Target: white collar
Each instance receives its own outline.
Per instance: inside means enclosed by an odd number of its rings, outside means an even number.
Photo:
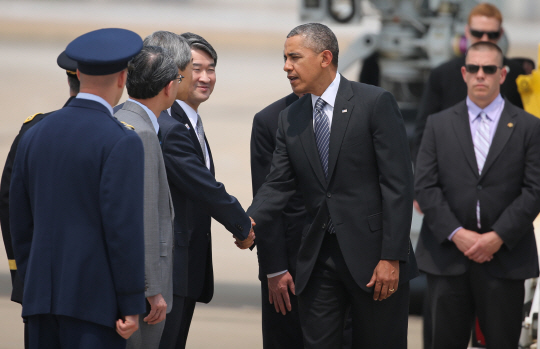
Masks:
[[[138,105],[146,112],[149,117],[152,124],[155,130],[156,134],[158,133],[159,129],[159,125],[157,119],[157,118],[153,112],[145,105],[140,102],[130,98],[127,100]]]
[[[340,82],[340,75],[338,71],[335,78],[332,83],[331,83],[320,97],[324,100],[324,101],[334,109],[335,101],[338,91]],[[315,108],[315,106],[316,102],[319,97],[313,94],[311,94],[313,108]]]
[[[184,111],[188,117],[194,129],[195,127],[196,129],[197,122],[199,117],[197,111],[196,111],[190,106],[188,104],[181,100],[176,100],[176,101]]]

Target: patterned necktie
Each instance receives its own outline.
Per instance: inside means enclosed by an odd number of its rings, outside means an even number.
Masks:
[[[314,129],[316,142],[322,167],[325,175],[325,178],[328,182],[328,166],[329,144],[330,130],[328,117],[324,111],[324,107],[327,103],[323,99],[319,97],[316,102],[314,112]],[[331,218],[329,218],[327,229],[331,234],[335,234],[335,229],[333,224]]]
[[[198,117],[196,126],[196,130],[198,137],[199,142],[201,147],[204,159],[206,165],[207,156],[205,142],[204,130],[202,122],[201,117],[197,114]]]
[[[327,116],[323,110],[326,103],[323,99],[319,97],[315,104],[314,117],[315,120],[314,125],[315,136],[320,159],[323,170],[325,175],[325,179],[328,180],[328,164],[329,144],[330,130],[329,125],[329,121]]]
[[[481,119],[480,124],[477,129],[474,141],[474,147],[478,168],[479,175],[481,174],[490,146],[490,120],[487,115],[483,111],[478,115]]]
[[[491,121],[485,113],[481,112],[479,115],[480,119],[481,117],[480,124],[477,129],[474,140],[474,148],[477,162],[478,170],[479,174],[481,175],[489,150],[490,146],[490,123]],[[480,230],[481,227],[480,212],[480,206],[479,201],[477,201],[476,210],[477,222],[477,226]]]

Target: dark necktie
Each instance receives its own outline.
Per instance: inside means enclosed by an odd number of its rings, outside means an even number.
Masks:
[[[159,143],[161,148],[163,148],[162,142],[162,138],[161,129],[158,129],[157,138],[158,136]]]
[[[328,166],[329,146],[330,128],[329,121],[328,117],[324,111],[324,107],[327,103],[323,99],[319,97],[315,104],[314,115],[314,129],[316,141],[317,146],[321,163],[325,176],[326,181],[328,181]],[[332,234],[336,233],[332,222],[331,218],[329,218],[327,230]]]

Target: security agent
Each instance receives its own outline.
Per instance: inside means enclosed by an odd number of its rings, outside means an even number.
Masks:
[[[465,64],[465,55],[450,60],[440,65],[432,71],[425,86],[417,117],[412,153],[414,162],[420,146],[427,120],[429,116],[455,105],[467,97],[467,87],[462,78],[460,71]],[[497,6],[484,2],[475,6],[469,14],[465,34],[470,45],[480,42],[490,42],[496,45],[502,37],[504,30],[502,26],[503,17]],[[523,108],[522,100],[517,88],[516,79],[520,74],[525,74],[522,64],[517,61],[503,57],[503,65],[507,68],[508,77],[501,86],[501,94],[519,108]]]
[[[17,267],[14,256],[11,239],[9,217],[9,190],[14,159],[20,139],[28,130],[52,112],[46,113],[37,113],[26,118],[18,134],[15,138],[8,154],[2,175],[0,186],[0,221],[3,238],[11,275],[12,287],[11,300],[21,304],[23,295],[22,283],[17,274]],[[76,62],[67,57],[64,50],[57,58],[57,65],[66,71],[70,97],[64,105],[64,108],[76,96],[79,91],[79,81],[76,74],[77,66]],[[26,323],[25,326],[25,346],[27,345],[26,330]]]
[[[143,182],[143,147],[139,136],[112,117],[112,106],[118,102],[125,84],[127,62],[142,49],[142,40],[136,33],[122,29],[101,29],[82,35],[70,43],[66,49],[67,56],[77,62],[81,93],[64,108],[51,114],[26,133],[21,139],[14,163],[10,192],[10,219],[13,248],[20,278],[24,281],[23,309],[22,316],[28,318],[29,348],[125,348],[127,338],[138,328],[138,314],[145,312],[144,287]]]

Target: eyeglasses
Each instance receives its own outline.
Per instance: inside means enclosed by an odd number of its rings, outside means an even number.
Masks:
[[[471,35],[477,38],[481,38],[486,34],[490,40],[495,40],[499,38],[501,34],[501,31],[489,31],[491,32],[486,31],[482,31],[471,29],[470,30]]]
[[[465,67],[467,72],[470,73],[474,74],[478,73],[479,69],[482,68],[483,72],[486,74],[490,75],[495,74],[498,69],[502,68],[495,65],[488,65],[482,66],[471,64],[466,64]]]
[[[179,85],[180,84],[182,80],[184,77],[184,76],[179,74],[179,76],[173,80],[178,80]]]

